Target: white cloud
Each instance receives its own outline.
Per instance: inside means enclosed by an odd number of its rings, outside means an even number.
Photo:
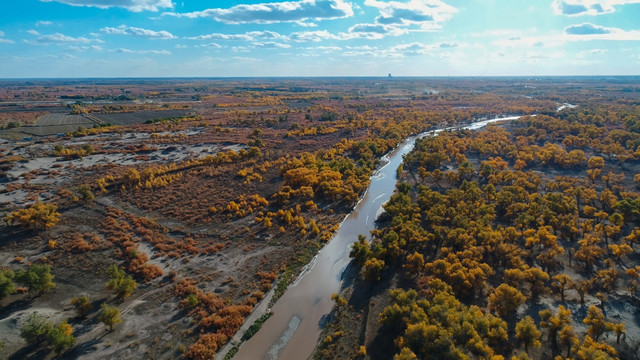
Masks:
[[[378,51],[370,50],[362,49],[364,50],[350,50],[346,51],[340,55],[347,57],[359,57],[363,58],[370,57],[376,57],[381,55]]]
[[[224,9],[225,8],[214,8],[196,12],[184,13],[167,12],[162,15],[195,18],[210,18],[223,23],[232,24],[255,23],[265,24],[269,23],[292,22],[303,22],[309,20],[313,20],[318,21],[322,20],[343,18],[353,16],[353,10],[351,4],[343,0],[301,0],[299,1],[292,1],[252,4],[243,4]]]
[[[445,49],[456,48],[460,45],[459,44],[455,42],[442,42],[437,44],[437,47],[441,49]]]
[[[576,16],[591,15],[591,16],[603,14],[612,13],[616,11],[615,6],[640,3],[640,0],[554,0],[551,6],[555,15]]]
[[[588,23],[585,23],[577,25],[572,25],[565,28],[563,34],[565,39],[571,41],[609,40],[614,41],[640,41],[640,31],[636,30],[627,31],[622,29],[610,27],[605,27]]]
[[[246,33],[251,36],[255,39],[272,39],[274,40],[278,39],[282,39],[286,40],[288,38],[287,37],[278,33],[271,31],[255,31],[251,32]]]
[[[296,24],[301,26],[304,27],[318,27],[318,24],[311,22],[297,21]]]
[[[328,32],[327,30],[321,30],[301,32],[295,32],[289,35],[289,40],[296,42],[318,42],[328,40],[348,40],[361,38],[368,39],[381,39],[387,36],[398,36],[408,33],[408,30],[389,25],[375,24],[356,24],[348,29],[348,32],[341,32],[336,34]]]
[[[25,42],[33,45],[38,44],[38,45],[61,44],[78,43],[82,44],[97,43],[103,43],[103,41],[96,39],[90,39],[83,37],[74,37],[59,33],[49,34],[40,34],[34,30],[29,30],[28,33],[38,36],[35,40],[25,40]]]
[[[235,52],[241,52],[246,53],[252,51],[248,48],[243,46],[235,46],[237,47],[232,47],[232,51]]]
[[[373,39],[380,39],[386,36],[396,36],[406,34],[409,30],[390,25],[376,24],[357,24],[349,28],[347,32],[333,33],[326,30],[320,30],[293,32],[287,36],[271,31],[255,31],[238,34],[231,34],[215,33],[186,38],[192,40],[225,40],[248,41],[269,41],[292,42],[318,42],[328,40],[348,40],[360,38]]]
[[[195,37],[190,37],[187,39],[194,40],[235,40],[244,41],[267,40],[282,40],[287,41],[288,37],[272,31],[253,31],[240,34],[229,34],[215,33],[197,36]]]
[[[282,43],[272,42],[258,42],[252,44],[252,47],[257,48],[277,49],[277,48],[281,49],[286,48],[291,48],[291,45]]]
[[[309,50],[314,50],[318,51],[327,52],[341,51],[342,49],[341,47],[335,46],[318,46],[316,47],[307,47],[304,49]]]
[[[244,57],[234,56],[236,57],[232,57],[231,60],[234,60],[246,62],[261,62],[262,60],[257,58],[249,57]]]
[[[104,9],[115,7],[124,8],[130,11],[136,12],[147,11],[158,11],[163,8],[173,8],[173,4],[171,0],[39,0],[43,2],[51,2],[53,1],[73,6],[94,7]]]
[[[116,28],[111,27],[107,27],[100,29],[104,33],[114,35],[123,35],[155,39],[172,39],[176,38],[172,34],[168,32],[163,30],[159,31],[155,31],[136,27],[128,27],[124,25],[121,25]]]
[[[457,12],[456,8],[440,0],[410,0],[406,2],[394,1],[389,1],[365,0],[364,4],[379,9],[381,15],[376,18],[376,22],[380,24],[403,26],[417,24],[429,29],[434,27],[435,24],[448,20]]]
[[[412,43],[396,45],[386,49],[382,48],[367,46],[347,46],[347,51],[341,54],[344,56],[353,57],[360,56],[390,58],[401,58],[411,56],[425,56],[437,54],[443,54],[445,51],[464,46],[454,42],[443,42],[428,44],[417,42]]]
[[[550,48],[563,46],[569,42],[598,40],[615,41],[640,41],[640,31],[635,30],[627,31],[622,29],[610,27],[605,27],[588,23],[567,26],[561,33],[551,33],[543,35],[533,36],[519,36],[497,39],[491,42],[491,45],[500,49],[517,49]]]
[[[612,30],[604,27],[588,23],[583,23],[583,24],[567,26],[564,30],[564,34],[575,35],[601,35],[608,34],[612,32]]]
[[[15,42],[9,39],[5,39],[3,38],[5,34],[3,31],[0,31],[0,43],[13,43]]]
[[[50,21],[38,21],[36,24],[36,26],[48,26],[54,24]]]
[[[387,51],[387,55],[398,56],[405,56],[426,55],[457,48],[462,46],[455,42],[442,42],[430,44],[426,44],[417,42],[413,42],[415,43],[397,45],[391,48]]]
[[[364,45],[360,45],[358,46],[347,46],[346,48],[350,50],[351,50],[372,51],[377,50],[380,48],[377,46]]]
[[[223,47],[220,44],[213,42],[210,43],[201,45],[198,46],[201,47],[206,47],[219,49]]]
[[[318,30],[316,31],[295,32],[289,35],[290,41],[301,42],[318,42],[326,40],[345,40],[342,36],[331,33],[326,30]]]
[[[125,48],[120,48],[118,49],[110,51],[113,52],[119,53],[136,54],[148,54],[165,55],[169,55],[173,54],[170,51],[166,50],[133,50]]]
[[[310,47],[301,48],[307,52],[299,51],[292,55],[297,56],[315,57],[323,55],[332,54],[339,51],[343,51],[343,48],[336,46],[314,46]]]
[[[215,33],[210,34],[202,35],[186,38],[192,40],[231,40],[250,41],[254,39],[253,37],[247,34],[229,34]]]
[[[83,46],[77,46],[73,45],[68,47],[69,50],[74,51],[81,52],[90,50],[101,51],[104,49],[102,47],[97,45]]]
[[[402,35],[408,33],[408,30],[400,28],[396,26],[380,24],[357,24],[349,28],[349,33],[353,38],[358,37],[362,37],[370,39],[380,39],[387,36],[397,36]]]
[[[395,56],[405,56],[426,55],[432,51],[432,47],[426,45],[418,42],[407,44],[403,44],[392,47],[387,53],[387,55],[391,54]]]

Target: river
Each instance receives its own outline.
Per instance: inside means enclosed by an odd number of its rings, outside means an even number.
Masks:
[[[396,187],[396,169],[402,162],[403,156],[413,149],[416,139],[452,128],[429,131],[418,135],[409,137],[382,159],[386,164],[376,171],[365,194],[350,214],[346,216],[332,239],[303,270],[297,279],[277,302],[272,309],[273,314],[256,334],[241,346],[234,359],[243,360],[298,360],[307,359],[313,352],[322,329],[320,324],[323,317],[331,312],[333,305],[331,295],[340,291],[342,274],[350,262],[349,253],[353,242],[357,240],[359,234],[369,235],[375,227],[375,219],[383,211],[382,207],[390,198]],[[519,116],[483,120],[457,128],[479,129],[490,123],[518,119]]]

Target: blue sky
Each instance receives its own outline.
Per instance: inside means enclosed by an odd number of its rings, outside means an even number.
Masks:
[[[638,75],[640,67],[640,0],[344,0],[239,1],[201,0],[11,0],[3,3],[4,10],[0,12],[0,78],[31,77],[163,77],[186,76],[216,77],[239,76],[384,76],[388,73],[399,76],[582,75]]]

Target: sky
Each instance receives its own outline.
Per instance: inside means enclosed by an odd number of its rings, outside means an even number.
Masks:
[[[292,0],[288,1],[237,0],[4,0],[0,14],[0,78],[141,77],[257,77],[280,76],[471,76],[604,75],[640,75],[640,0]]]

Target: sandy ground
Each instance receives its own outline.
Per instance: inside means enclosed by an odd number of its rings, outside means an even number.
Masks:
[[[191,145],[173,144],[153,145],[154,150],[143,154],[129,153],[101,153],[89,155],[78,159],[68,160],[50,155],[55,144],[49,143],[44,144],[32,143],[22,146],[10,147],[10,142],[3,140],[1,144],[5,150],[0,153],[5,156],[14,155],[24,157],[24,161],[15,162],[12,168],[6,172],[7,178],[11,184],[54,185],[58,186],[67,183],[78,169],[87,169],[97,166],[107,166],[111,164],[128,166],[133,165],[155,163],[163,164],[174,163],[190,159],[194,159],[209,155],[214,155],[220,151],[234,150],[238,151],[247,147],[242,144],[201,144]],[[68,147],[73,147],[88,144],[101,147],[106,152],[117,151],[128,144],[137,144],[150,137],[150,133],[131,133],[121,137],[110,134],[103,134],[77,138],[55,143]],[[21,189],[5,192],[6,185],[0,183],[0,204],[7,203],[23,206],[35,200],[29,198],[30,192]],[[187,137],[202,134],[202,128],[181,131],[156,133],[162,136],[176,136]],[[38,200],[43,201],[54,195],[45,191],[38,194]]]

